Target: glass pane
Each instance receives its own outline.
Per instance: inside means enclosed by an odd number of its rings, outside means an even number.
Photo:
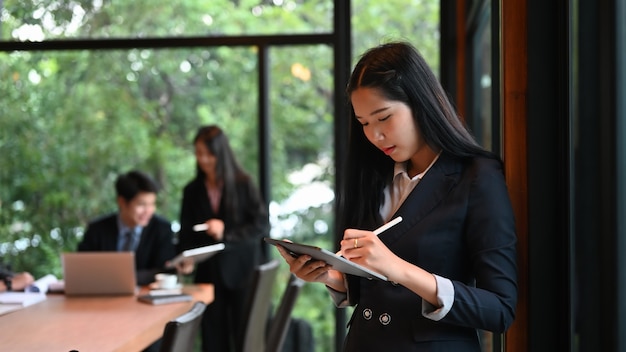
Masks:
[[[471,112],[467,119],[470,127],[478,143],[488,150],[492,150],[499,136],[493,136],[494,117],[492,109],[493,104],[492,97],[492,59],[491,26],[492,18],[490,1],[485,1],[480,4],[474,4],[480,8],[472,25],[474,30],[471,34],[470,44],[471,86],[469,93],[471,97]],[[482,346],[482,351],[487,352],[500,350],[503,335],[481,330],[479,334]]]
[[[285,238],[329,249],[334,248],[333,217],[334,185],[333,76],[333,48],[321,45],[272,49],[270,54],[271,76],[271,136],[272,140],[271,162],[272,178],[272,200],[270,212],[272,223],[272,237]],[[294,309],[294,316],[310,322],[324,322],[312,324],[318,351],[333,351],[334,338],[334,306],[324,285],[305,285]],[[289,276],[288,267],[282,267],[285,277]],[[311,310],[311,306],[327,308]],[[272,250],[273,254],[278,257],[277,250]],[[287,282],[286,277],[278,282]]]
[[[0,54],[0,74],[7,79],[0,81],[0,94],[4,102],[0,106],[0,184],[0,197],[3,207],[0,225],[0,256],[18,252],[29,253],[18,257],[43,264],[32,274],[37,277],[46,274],[51,267],[44,253],[50,251],[76,250],[77,237],[89,219],[116,209],[113,181],[118,173],[138,168],[152,175],[164,187],[159,196],[159,213],[173,221],[178,219],[183,185],[196,175],[192,139],[199,125],[217,123],[227,131],[240,161],[253,177],[257,177],[257,95],[256,52],[251,48],[227,48],[207,49],[178,50],[83,51],[61,52],[18,52]]]
[[[497,137],[492,134],[493,127],[492,96],[492,54],[491,31],[490,27],[491,19],[491,14],[488,6],[484,6],[478,22],[476,32],[473,34],[471,43],[472,59],[472,86],[471,90],[472,98],[471,128],[478,142],[487,149],[491,150],[493,146],[493,140]]]
[[[440,0],[389,0],[385,1],[367,0],[352,0],[352,34],[354,63],[366,49],[391,40],[405,40],[410,42],[419,50],[437,75],[439,71],[440,37]]]
[[[85,0],[36,1],[32,0],[5,0],[0,19],[2,25],[1,40],[34,41],[68,38],[131,38],[201,36],[263,35],[274,34],[319,33],[332,33],[333,0],[275,0],[271,1],[249,0],[236,1],[228,0],[213,0],[209,1],[189,0],[174,3],[164,0],[101,1]]]
[[[136,166],[154,175],[165,187],[159,197],[159,212],[173,220],[177,220],[182,186],[194,175],[194,163],[191,139],[199,124],[217,123],[226,129],[239,160],[253,177],[258,177],[257,72],[256,48],[184,49],[0,53],[0,74],[10,79],[1,81],[0,132],[0,206],[0,256],[16,252],[29,252],[19,257],[45,263],[34,276],[46,274],[60,263],[50,263],[50,253],[75,249],[76,236],[89,218],[114,208],[112,183],[116,173]],[[332,47],[321,46],[270,47],[271,191],[271,218],[275,237],[290,237],[332,249],[334,167]],[[160,0],[115,1],[63,0],[41,6],[38,1],[2,0],[0,40],[43,40],[73,38],[127,38],[317,33],[332,32],[332,0],[282,1],[183,1],[174,8]],[[381,1],[353,0],[354,59],[367,48],[389,39],[407,39],[415,44],[437,73],[439,65],[439,0]],[[317,351],[334,351],[334,310],[323,285],[305,285],[293,314],[313,324]],[[287,281],[279,277],[279,286]]]

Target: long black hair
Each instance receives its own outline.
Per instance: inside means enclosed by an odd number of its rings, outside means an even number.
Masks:
[[[351,227],[367,228],[379,225],[382,220],[379,213],[379,208],[382,201],[384,187],[391,181],[394,161],[379,150],[367,140],[360,123],[356,121],[354,110],[350,101],[351,94],[356,90],[363,87],[375,89],[388,100],[403,102],[411,109],[413,118],[425,141],[431,148],[455,157],[464,158],[480,155],[497,158],[478,144],[456,112],[447,95],[434,74],[422,56],[411,44],[404,42],[391,42],[370,49],[363,54],[352,72],[346,91],[351,111],[348,152],[344,171],[346,176],[338,196],[340,229]]]
[[[202,142],[215,157],[217,161],[215,167],[216,181],[223,184],[223,189],[224,205],[227,213],[234,217],[238,216],[239,212],[238,195],[239,188],[237,186],[238,182],[250,180],[249,176],[239,164],[230,146],[229,140],[220,127],[213,125],[208,125],[199,128],[193,140],[194,146],[198,141]],[[203,183],[206,178],[206,175],[199,165],[196,165],[196,179]]]

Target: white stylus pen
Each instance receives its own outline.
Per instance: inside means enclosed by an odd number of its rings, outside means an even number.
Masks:
[[[205,231],[209,228],[207,224],[203,223],[199,224],[197,224],[193,226],[193,230],[197,232]]]
[[[403,220],[401,216],[399,216],[397,217],[383,225],[373,231],[374,234],[378,236],[381,233],[385,231],[399,223]]]

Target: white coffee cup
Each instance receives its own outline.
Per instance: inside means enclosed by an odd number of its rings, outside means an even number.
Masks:
[[[161,289],[172,289],[177,287],[178,280],[177,275],[173,274],[161,273],[155,275],[155,277],[156,285]]]

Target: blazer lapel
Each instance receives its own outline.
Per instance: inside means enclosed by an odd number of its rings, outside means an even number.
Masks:
[[[442,152],[439,158],[413,190],[391,219],[402,215],[403,221],[380,235],[381,240],[388,245],[393,243],[418,223],[440,203],[457,183],[462,169],[460,162],[456,161]]]
[[[197,197],[196,206],[199,210],[199,214],[201,214],[208,219],[215,216],[211,206],[211,202],[208,195],[208,191],[204,183],[205,182],[198,182],[195,196]],[[220,203],[220,208],[222,207]]]

